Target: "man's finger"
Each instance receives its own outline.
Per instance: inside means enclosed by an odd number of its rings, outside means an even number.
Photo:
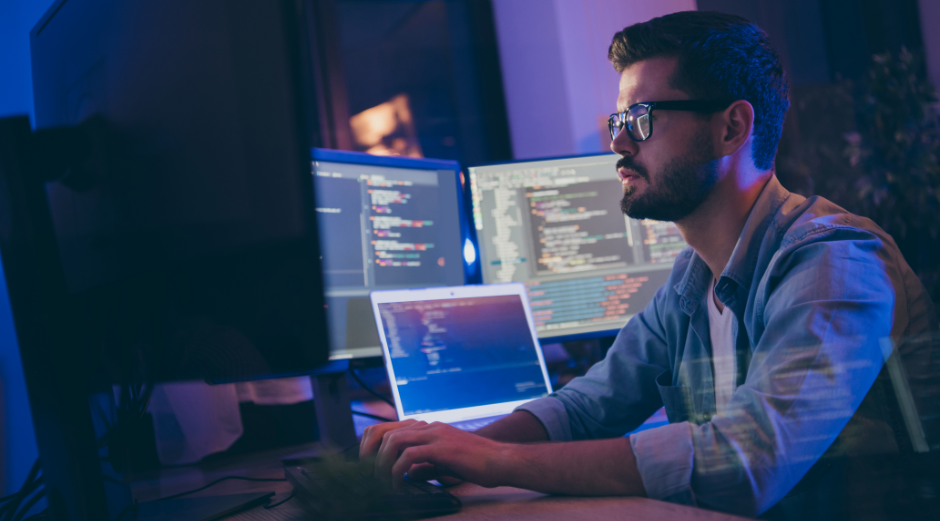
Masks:
[[[429,443],[433,438],[433,431],[428,429],[428,425],[424,422],[420,422],[408,428],[386,432],[383,438],[377,454],[375,466],[375,476],[381,479],[389,479],[391,468],[399,458],[401,452],[410,447]]]
[[[402,483],[404,474],[415,465],[423,463],[434,464],[434,455],[436,451],[436,447],[431,445],[419,445],[406,448],[402,451],[400,456],[391,469],[392,481],[394,487],[400,487]]]
[[[418,421],[411,419],[399,422],[392,422],[369,426],[365,430],[361,441],[359,454],[361,459],[367,458],[376,454],[381,444],[383,437],[386,432],[403,428],[413,425]]]
[[[412,466],[407,472],[410,479],[424,481],[439,478],[436,467],[433,465],[426,463],[420,463]]]

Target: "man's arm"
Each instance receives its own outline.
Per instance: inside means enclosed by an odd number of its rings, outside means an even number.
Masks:
[[[816,233],[805,233],[807,239],[780,250],[766,271],[761,284],[766,305],[757,305],[753,315],[743,317],[752,339],[744,383],[736,388],[724,411],[703,423],[674,423],[630,437],[650,496],[756,518],[783,498],[835,441],[866,396],[884,361],[881,340],[890,336],[895,319],[905,320],[903,314],[896,314],[898,268],[890,259],[885,244],[871,233],[850,229],[823,230],[806,226]],[[848,440],[841,450],[859,451],[876,449],[865,445],[869,432]],[[657,485],[656,475],[664,476]]]
[[[509,416],[471,434],[438,424],[427,425],[413,420],[375,425],[366,429],[360,447],[360,459],[376,458],[377,476],[388,479],[408,473],[410,477],[425,479],[437,478],[445,483],[452,476],[486,486],[511,485],[549,492],[595,494],[645,494],[630,441],[622,435],[637,427],[663,404],[654,379],[669,368],[669,356],[658,303],[664,296],[665,287],[657,291],[657,298],[627,324],[605,360],[595,365],[574,392],[579,400],[564,404],[555,397],[548,397],[528,403]],[[452,429],[451,434],[428,438],[424,443],[406,431],[425,427]],[[404,458],[406,448],[413,463],[403,462],[404,470],[392,469],[400,454]],[[565,441],[610,438],[576,443],[536,444],[543,441]],[[387,442],[399,438],[400,445],[393,447]],[[544,459],[544,466],[534,463],[534,459]],[[570,404],[573,421],[569,423],[568,408]],[[515,469],[517,463],[529,469]],[[689,261],[686,254],[679,263]],[[509,449],[502,444],[515,445]]]
[[[490,424],[476,431],[475,434],[498,442],[515,443],[545,442],[549,440],[548,433],[540,421],[532,414],[526,411],[520,410],[514,412],[508,416]]]
[[[623,438],[577,442],[524,444],[500,442],[462,431],[442,423],[413,422],[396,429],[385,430],[376,456],[375,475],[398,484],[407,471],[410,476],[425,479],[433,477],[453,477],[489,487],[511,486],[549,493],[580,495],[646,495],[629,439]],[[492,429],[497,432],[515,423],[522,426],[515,434],[535,431],[536,424],[544,432],[536,418],[521,411],[506,418],[503,425]],[[433,476],[424,472],[432,470]]]

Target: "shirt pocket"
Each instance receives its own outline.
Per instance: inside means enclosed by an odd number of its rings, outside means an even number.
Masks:
[[[672,385],[672,371],[666,371],[657,377],[656,383],[662,399],[667,417],[670,423],[678,423],[686,421],[692,422],[694,414],[694,408],[692,398],[692,393],[688,387],[678,386]]]

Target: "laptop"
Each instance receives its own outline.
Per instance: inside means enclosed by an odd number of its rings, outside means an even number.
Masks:
[[[538,339],[524,283],[499,284],[382,291],[373,291],[370,296],[398,418],[447,423],[465,430],[475,430],[511,413],[519,405],[548,395],[552,390],[543,354]]]

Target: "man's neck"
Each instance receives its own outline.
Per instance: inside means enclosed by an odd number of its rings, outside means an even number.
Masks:
[[[690,215],[676,223],[685,240],[698,254],[708,266],[716,279],[720,276],[730,259],[752,209],[761,192],[773,174],[768,171],[739,176],[729,172],[723,179],[716,184],[712,192],[702,204]]]

